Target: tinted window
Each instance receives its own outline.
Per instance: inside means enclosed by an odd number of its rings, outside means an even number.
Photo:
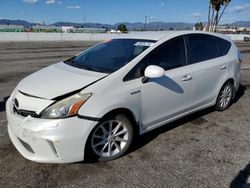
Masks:
[[[142,61],[136,65],[135,66],[124,78],[123,81],[127,81],[139,78],[143,76],[144,74],[144,70],[146,69],[147,63],[146,65],[145,61]]]
[[[159,47],[154,50],[140,62],[130,71],[124,79],[124,81],[126,81],[142,77],[144,73],[145,68],[149,65],[156,65],[161,67],[165,69],[165,70],[169,70],[175,68],[180,67],[186,64],[186,55],[184,41],[183,37],[178,37],[180,38],[173,39],[169,41],[168,41]]]
[[[126,39],[117,39],[104,42],[85,51],[81,54],[64,62],[70,65],[80,68],[100,72],[111,73],[119,69],[129,62],[149,47],[149,46],[156,41],[148,40]]]
[[[206,35],[202,34],[194,34],[188,36],[189,40],[190,52],[190,62],[191,64],[200,62],[216,58],[220,55],[219,54],[216,42],[213,36]]]
[[[182,37],[178,37],[180,38],[173,39],[160,46],[160,47],[155,50],[149,55],[147,60],[149,65],[156,65],[161,67],[167,70],[174,68],[180,67],[186,64],[186,58],[185,49],[184,40]]]
[[[227,55],[231,47],[231,43],[230,42],[220,38],[216,37],[215,38],[215,39],[219,48],[220,56],[222,56]]]

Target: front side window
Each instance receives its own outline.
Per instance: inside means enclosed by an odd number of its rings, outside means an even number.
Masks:
[[[166,70],[168,70],[186,65],[186,57],[185,46],[183,37],[177,37],[179,38],[172,39],[159,46],[148,55],[131,70],[124,79],[124,81],[126,81],[142,77],[147,66],[152,65],[156,65],[161,67]]]
[[[150,40],[132,39],[115,39],[105,42],[104,42],[85,51],[81,54],[66,61],[65,63],[76,67],[93,71],[100,72],[108,73],[109,74],[114,72],[122,67],[128,63],[140,54],[154,43],[155,41]]]
[[[148,60],[147,60],[149,65],[156,65],[161,67],[166,70],[169,70],[175,68],[180,67],[186,64],[186,58],[184,41],[183,37],[178,37],[180,38],[173,39],[169,41],[162,45],[151,53],[148,58]]]
[[[193,34],[188,36],[189,40],[190,58],[190,63],[192,64],[197,63],[208,60],[216,58],[220,55],[219,54],[216,42],[213,36],[206,35],[202,34]]]

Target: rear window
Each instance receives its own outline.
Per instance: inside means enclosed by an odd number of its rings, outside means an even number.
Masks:
[[[219,53],[216,42],[213,36],[201,34],[191,34],[193,35],[188,35],[190,48],[190,63],[192,64],[208,60],[219,57]]]

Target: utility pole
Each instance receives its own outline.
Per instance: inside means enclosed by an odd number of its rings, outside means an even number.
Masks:
[[[83,27],[85,27],[86,19],[86,17],[84,13],[83,22]]]
[[[144,31],[148,30],[147,29],[147,16],[145,16],[145,18]]]
[[[45,23],[43,19],[42,28],[45,29]]]
[[[151,17],[149,15],[148,22],[148,29],[150,32],[150,27]]]

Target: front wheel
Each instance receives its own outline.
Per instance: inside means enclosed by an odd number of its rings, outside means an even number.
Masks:
[[[231,104],[233,96],[233,84],[230,82],[228,82],[225,84],[224,85],[220,91],[219,95],[218,95],[216,103],[215,108],[217,111],[223,111],[227,109]]]
[[[91,154],[93,158],[94,156],[94,160],[105,161],[113,160],[125,154],[129,148],[132,142],[133,136],[133,128],[131,123],[128,118],[124,115],[120,114],[115,116],[110,116],[101,121],[94,129],[90,135],[88,143],[89,153],[85,153],[88,154],[86,155]]]

